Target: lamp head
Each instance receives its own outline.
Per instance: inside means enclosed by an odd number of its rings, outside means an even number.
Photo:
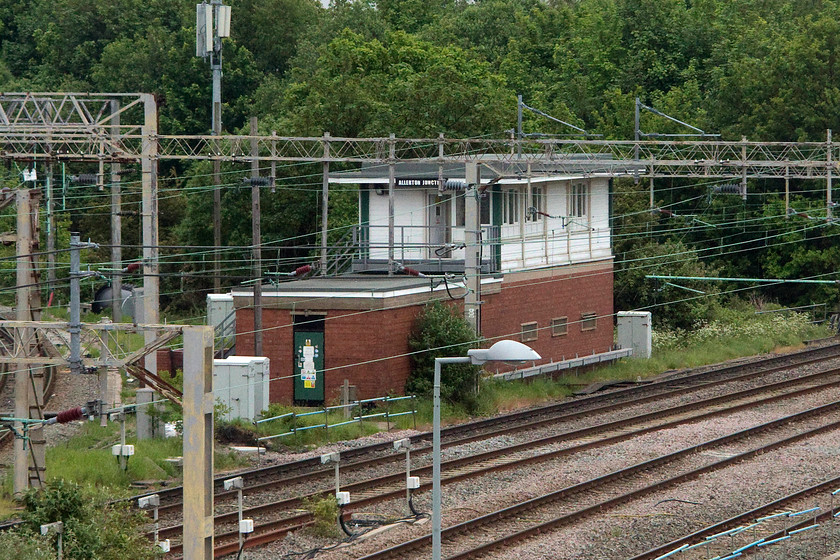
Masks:
[[[468,354],[473,364],[482,364],[488,361],[499,361],[517,363],[540,360],[542,358],[538,353],[526,345],[513,340],[502,340],[497,342],[487,349],[474,349],[468,350]]]

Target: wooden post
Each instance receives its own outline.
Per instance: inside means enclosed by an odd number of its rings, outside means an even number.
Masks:
[[[344,419],[350,418],[351,414],[350,399],[349,380],[345,379],[343,382],[341,392],[341,401]]]

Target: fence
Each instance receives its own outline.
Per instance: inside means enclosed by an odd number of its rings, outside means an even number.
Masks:
[[[817,498],[827,499],[829,503],[796,511],[785,511],[764,516],[744,525],[706,537],[692,544],[685,544],[655,558],[657,560],[729,560],[741,557],[749,551],[763,551],[766,547],[789,546],[799,536],[823,525],[828,526],[831,534],[836,534],[836,524],[840,515],[835,504],[840,488],[829,494],[825,492],[818,494]],[[830,544],[824,540],[826,550],[833,550],[834,543]],[[790,557],[789,551],[786,547],[785,557]]]
[[[379,397],[355,401],[347,404],[331,406],[326,406],[322,409],[303,413],[292,412],[256,421],[254,424],[258,426],[261,424],[273,421],[290,419],[291,428],[288,432],[257,438],[258,443],[292,435],[296,436],[298,432],[315,429],[323,429],[325,434],[329,434],[329,429],[357,423],[361,426],[364,421],[371,421],[377,418],[384,418],[388,430],[390,430],[391,419],[411,414],[414,426],[416,429],[416,416],[415,395],[397,397]],[[344,410],[351,410],[350,419],[332,424],[329,423],[329,411]],[[321,424],[297,426],[297,420],[302,418],[323,415],[325,421]],[[411,399],[411,410],[392,413],[390,409],[390,404]],[[381,403],[386,407],[386,411],[367,414],[363,413],[366,406],[374,405],[376,403]]]

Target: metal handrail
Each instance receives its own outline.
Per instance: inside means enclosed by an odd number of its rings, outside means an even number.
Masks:
[[[332,428],[354,423],[361,425],[364,420],[384,417],[390,431],[390,419],[411,414],[414,418],[414,425],[416,429],[416,405],[412,406],[412,410],[394,413],[390,412],[390,404],[396,402],[408,399],[415,401],[417,395],[408,395],[396,397],[378,397],[353,401],[353,402],[341,405],[326,406],[322,409],[301,413],[291,412],[276,416],[255,421],[254,426],[271,421],[291,418],[292,426],[290,430],[285,432],[256,438],[257,442],[267,441],[313,429],[324,429],[325,433]],[[329,424],[329,411],[350,408],[358,408],[356,415],[345,421]],[[382,402],[389,407],[387,411],[371,414],[362,414],[362,405],[377,402]],[[298,418],[318,415],[324,414],[324,423],[297,427],[295,423]]]

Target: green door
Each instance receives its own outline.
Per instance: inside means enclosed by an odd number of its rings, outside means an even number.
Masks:
[[[324,332],[294,331],[294,401],[312,405],[323,405],[325,395],[324,382]]]

